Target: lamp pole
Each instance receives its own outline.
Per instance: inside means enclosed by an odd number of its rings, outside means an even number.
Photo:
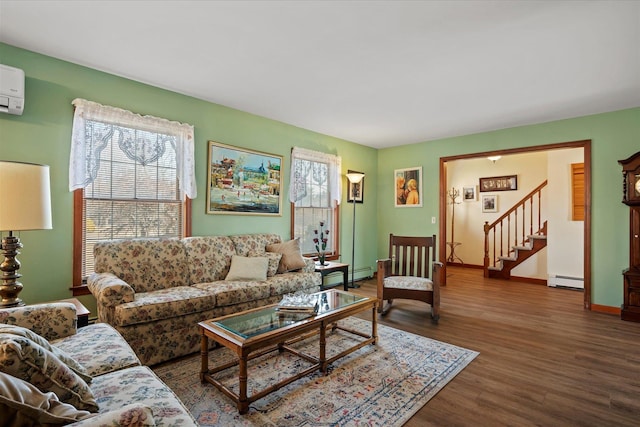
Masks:
[[[354,283],[355,261],[355,238],[356,204],[355,184],[357,184],[361,182],[365,175],[364,173],[348,171],[347,177],[351,185],[351,197],[353,205],[353,213],[352,236],[352,255],[351,260],[352,264],[351,269],[351,284],[347,286],[350,288],[358,288],[361,286]]]

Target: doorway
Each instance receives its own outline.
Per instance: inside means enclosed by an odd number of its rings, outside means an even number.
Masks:
[[[591,211],[590,207],[591,195],[591,140],[576,141],[518,148],[474,153],[440,158],[440,164],[439,215],[441,219],[439,229],[439,260],[444,264],[443,284],[446,285],[447,237],[447,211],[448,203],[447,162],[457,160],[483,158],[491,156],[528,153],[561,149],[582,148],[584,161],[584,234],[583,261],[584,295],[583,308],[591,310]]]

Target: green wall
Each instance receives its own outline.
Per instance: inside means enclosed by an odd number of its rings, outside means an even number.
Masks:
[[[622,269],[628,267],[628,208],[621,204],[621,169],[617,162],[640,150],[640,108],[522,127],[377,150],[115,76],[0,43],[0,63],[24,69],[26,76],[25,112],[22,116],[0,115],[0,158],[49,164],[52,172],[53,230],[23,232],[19,235],[24,245],[21,257],[24,289],[20,296],[28,303],[70,297],[72,258],[72,194],[68,192],[68,164],[72,111],[71,101],[78,97],[137,112],[189,123],[195,126],[196,146],[196,172],[199,196],[193,202],[193,235],[219,235],[252,232],[275,232],[287,238],[289,234],[290,212],[286,200],[282,217],[205,215],[205,194],[207,141],[211,140],[281,155],[285,157],[285,192],[289,186],[287,174],[291,147],[298,146],[340,155],[344,174],[349,169],[366,172],[364,205],[357,205],[356,250],[356,277],[372,274],[376,258],[386,256],[388,233],[415,233],[438,234],[439,211],[438,202],[440,157],[519,147],[526,147],[586,139],[592,139],[593,180],[592,185],[592,303],[618,307],[622,301]],[[393,169],[423,167],[423,208],[394,208]],[[342,238],[340,242],[343,262],[351,263],[351,239],[352,207],[343,195],[341,222]],[[92,297],[83,297],[82,301],[94,308]],[[437,217],[437,224],[431,224],[431,217]]]
[[[369,267],[376,256],[376,211],[370,208],[367,215],[362,215],[363,208],[377,206],[375,167],[377,163],[377,150],[367,147],[147,85],[0,43],[0,63],[24,69],[26,77],[25,88],[26,96],[23,116],[0,114],[0,159],[50,164],[51,179],[53,230],[20,232],[20,238],[24,246],[20,255],[23,289],[20,296],[27,304],[70,297],[69,287],[72,283],[72,194],[68,190],[69,151],[73,113],[72,99],[82,98],[146,115],[151,115],[191,124],[195,127],[195,147],[198,196],[193,202],[193,235],[221,235],[260,232],[274,232],[289,239],[290,227],[290,210],[287,198],[291,147],[298,146],[342,156],[343,175],[349,169],[366,172],[367,191],[364,205],[358,205],[356,268]],[[205,215],[207,146],[208,140],[244,147],[284,156],[284,200],[281,217],[218,215]],[[342,238],[340,244],[343,262],[351,263],[351,237],[352,205],[346,204],[346,192],[343,197],[341,221]],[[90,295],[80,299],[95,313],[95,303]],[[8,208],[3,200],[1,209]]]
[[[626,110],[540,124],[439,140],[380,150],[378,156],[378,255],[384,257],[389,233],[400,234],[413,232],[417,230],[427,234],[438,234],[438,223],[431,225],[431,217],[438,217],[439,189],[439,158],[504,149],[535,146],[588,139],[592,141],[592,303],[609,306],[620,306],[622,302],[622,269],[629,267],[629,209],[621,203],[622,195],[622,182],[621,167],[617,161],[626,158],[640,150],[640,108]],[[394,193],[393,170],[416,166],[423,166],[423,208],[393,208]],[[517,174],[527,171],[512,171]]]

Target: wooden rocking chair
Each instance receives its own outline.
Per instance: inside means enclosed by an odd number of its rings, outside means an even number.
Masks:
[[[418,237],[396,236],[390,233],[389,246],[389,258],[377,261],[377,287],[378,311],[381,315],[385,315],[391,307],[393,299],[409,299],[422,301],[431,305],[431,316],[433,324],[437,324],[439,319],[440,289],[442,263],[435,261],[435,254],[436,236],[426,237]],[[383,306],[386,300],[388,305]]]

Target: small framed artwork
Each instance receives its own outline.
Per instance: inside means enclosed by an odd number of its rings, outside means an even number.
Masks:
[[[483,178],[479,178],[479,191],[482,192],[507,191],[517,190],[517,175],[511,175],[509,176],[491,177]]]
[[[208,148],[208,162],[206,214],[233,214],[281,216],[282,199],[281,194],[283,174],[282,168],[283,160],[282,156],[260,152],[209,141]]]
[[[496,195],[483,195],[482,198],[482,212],[485,213],[493,213],[498,212],[498,196]]]
[[[347,199],[348,203],[353,203],[355,199],[355,203],[363,203],[364,193],[364,183],[365,179],[364,176],[359,183],[351,183],[347,178],[348,188],[348,192]],[[348,169],[347,173],[363,173],[357,171],[349,170]]]
[[[394,171],[395,193],[395,207],[422,207],[422,167],[412,167],[414,168],[398,169]]]
[[[467,186],[463,187],[463,201],[468,202],[477,201],[477,196],[476,187],[474,186]]]

